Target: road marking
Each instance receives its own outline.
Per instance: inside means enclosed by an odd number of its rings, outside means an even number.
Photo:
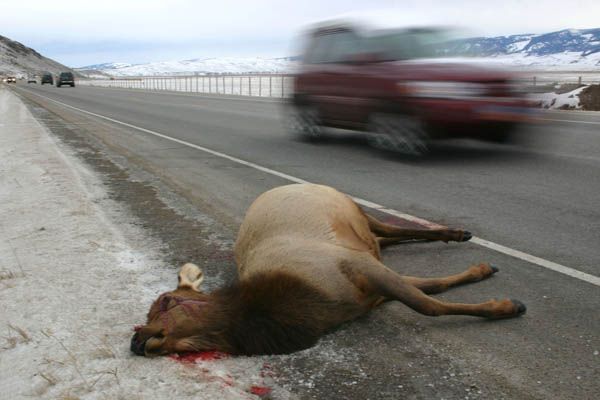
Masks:
[[[146,133],[192,148],[196,149],[275,176],[297,183],[310,183],[309,181],[262,166],[258,164],[235,157],[157,132],[121,121],[99,114],[78,108],[28,90],[24,90],[26,91],[68,108]],[[547,260],[474,236],[470,242],[481,246],[542,267],[598,286],[600,286],[600,277],[599,277]],[[423,219],[392,209],[371,201],[351,196],[353,200],[359,204],[391,215],[422,224],[431,228],[434,228],[442,226]]]
[[[525,253],[518,250],[512,249],[479,237],[473,237],[470,241],[479,245],[496,251],[546,268],[593,284],[600,287],[600,277],[595,276],[572,268]]]
[[[537,118],[538,120],[547,121],[559,122],[578,123],[583,124],[600,125],[600,122],[594,121],[587,121],[567,120],[563,119],[543,118],[539,117]]]

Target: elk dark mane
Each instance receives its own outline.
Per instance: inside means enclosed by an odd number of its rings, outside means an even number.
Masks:
[[[327,331],[328,322],[334,316],[338,316],[351,306],[328,298],[315,288],[297,278],[283,272],[273,272],[266,274],[259,274],[242,283],[237,283],[215,291],[211,295],[211,309],[209,320],[205,320],[206,332],[203,340],[216,341],[216,346],[222,350],[237,354],[247,355],[260,354],[285,354],[311,347]]]

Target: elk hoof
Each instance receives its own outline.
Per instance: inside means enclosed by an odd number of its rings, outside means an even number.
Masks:
[[[518,316],[522,315],[526,313],[527,308],[525,305],[525,304],[518,300],[514,299],[510,299],[510,301],[514,304],[516,309],[515,312],[514,316]]]
[[[491,265],[489,265],[492,271],[492,274],[494,274],[498,272],[499,270],[498,268],[493,265],[489,264]]]
[[[463,231],[462,239],[459,241],[464,242],[469,241],[472,237],[472,233],[468,231]]]

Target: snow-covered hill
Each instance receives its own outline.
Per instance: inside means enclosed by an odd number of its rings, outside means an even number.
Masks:
[[[483,57],[502,64],[545,70],[568,70],[587,71],[600,69],[600,28],[595,29],[569,29],[543,34],[523,34],[494,37],[479,37],[456,40],[448,43],[444,51],[448,55],[463,57]],[[143,64],[107,63],[88,66],[77,69],[88,74],[93,71],[113,76],[174,75],[182,74],[233,73],[267,72],[276,73],[292,71],[297,62],[297,57],[277,58],[243,58],[225,57],[223,58],[201,58],[188,60],[156,62]]]
[[[209,58],[178,61],[170,61],[141,64],[111,63],[99,64],[78,68],[77,70],[84,70],[88,71],[93,70],[102,72],[114,76],[172,75],[220,73],[247,73],[252,72],[273,73],[288,72],[294,63],[288,58],[240,58],[226,57],[224,58]]]
[[[43,56],[36,51],[18,42],[0,35],[0,75],[8,75],[25,76],[31,74],[39,74],[46,71],[55,74],[64,71],[71,71],[71,69],[53,60]]]
[[[465,56],[481,56],[491,58],[495,61],[507,64],[540,69],[575,70],[600,70],[600,28],[596,29],[569,29],[543,34],[525,34],[496,37],[483,37],[463,39],[452,42],[447,46],[447,52],[454,55]]]

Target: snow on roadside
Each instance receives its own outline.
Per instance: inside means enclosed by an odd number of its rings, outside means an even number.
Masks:
[[[560,94],[552,92],[548,93],[543,93],[531,95],[532,100],[541,101],[541,107],[548,109],[580,109],[581,107],[579,96],[582,90],[586,89],[589,86],[583,86],[572,91]]]
[[[229,358],[186,364],[167,358],[149,359],[131,355],[129,345],[133,324],[142,323],[150,303],[160,293],[176,284],[176,271],[163,263],[161,253],[162,244],[148,237],[116,203],[109,199],[99,178],[37,122],[17,97],[6,89],[0,87],[0,232],[0,390],[0,399],[171,399],[204,398],[211,399],[256,398],[255,393],[270,383],[263,358]],[[273,388],[281,399],[289,395],[281,389]]]

